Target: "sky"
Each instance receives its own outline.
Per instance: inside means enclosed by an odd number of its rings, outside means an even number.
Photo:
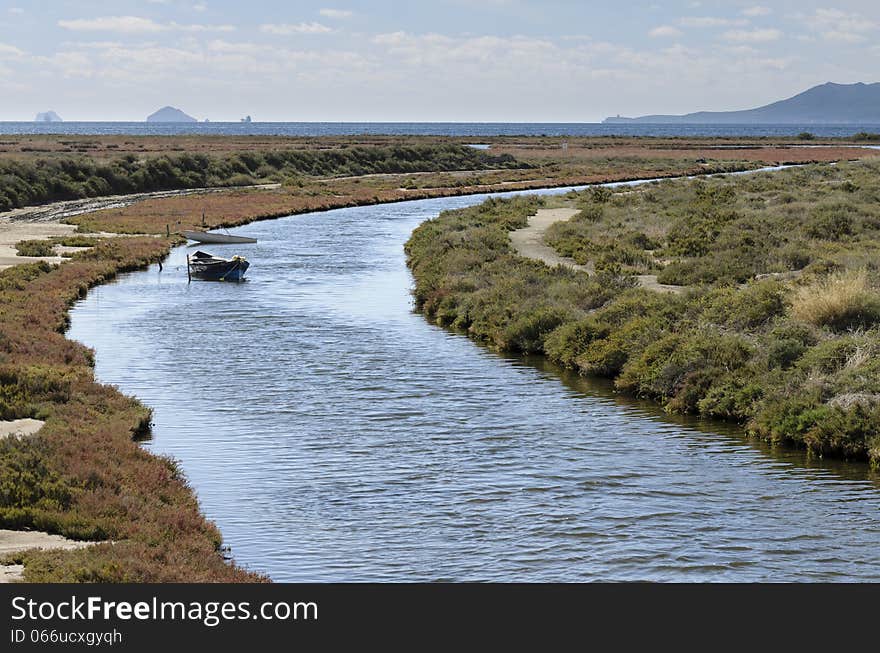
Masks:
[[[597,2],[554,0],[309,1],[243,0],[74,0],[0,0],[0,120],[32,120],[38,111],[55,110],[66,120],[141,120],[160,107],[171,104],[202,120],[236,120],[248,114],[256,121],[400,121],[597,122],[608,116],[753,108],[825,83],[880,82],[880,4],[877,0],[776,2],[762,1]]]

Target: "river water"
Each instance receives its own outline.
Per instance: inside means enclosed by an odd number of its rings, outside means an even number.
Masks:
[[[95,289],[73,309],[70,336],[97,349],[97,377],[155,408],[153,439],[144,446],[179,459],[208,516],[218,524],[237,562],[281,581],[807,581],[880,580],[880,485],[864,465],[811,460],[801,452],[775,449],[750,441],[731,425],[670,418],[651,405],[618,398],[605,386],[556,370],[544,360],[499,356],[414,314],[402,247],[414,227],[443,210],[481,202],[483,195],[334,210],[251,224],[232,232],[259,238],[258,245],[210,247],[217,254],[245,253],[253,263],[245,284],[186,282],[185,248],[174,249],[162,272],[155,266]]]

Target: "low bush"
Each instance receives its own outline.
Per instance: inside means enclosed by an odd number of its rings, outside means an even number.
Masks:
[[[55,243],[51,241],[35,239],[36,240],[25,240],[19,241],[16,245],[17,255],[20,256],[34,257],[53,256]]]

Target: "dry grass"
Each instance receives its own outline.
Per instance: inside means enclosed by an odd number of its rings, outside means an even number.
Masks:
[[[836,331],[862,327],[868,327],[880,321],[880,295],[870,287],[867,272],[862,269],[833,274],[818,282],[798,289],[793,297],[792,314],[798,319],[817,326],[828,327]]]

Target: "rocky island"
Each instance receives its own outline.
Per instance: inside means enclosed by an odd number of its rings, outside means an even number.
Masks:
[[[178,123],[187,122],[197,122],[197,119],[189,115],[177,108],[170,106],[165,106],[147,117],[146,122],[174,122]]]
[[[37,113],[34,122],[63,122],[62,118],[55,112],[50,110],[46,112]]]

